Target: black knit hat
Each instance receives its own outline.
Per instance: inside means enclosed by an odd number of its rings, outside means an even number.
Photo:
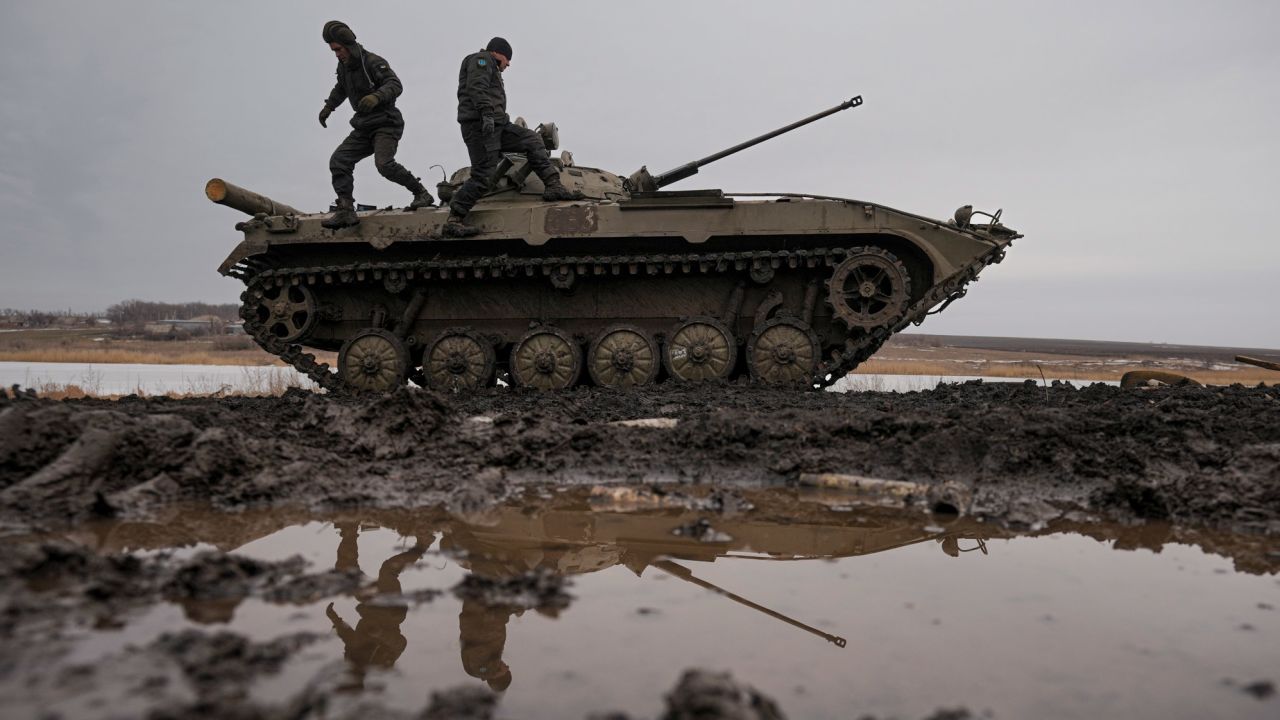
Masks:
[[[493,37],[486,46],[487,51],[500,53],[506,57],[508,61],[513,59],[512,49],[510,43],[502,37]]]
[[[347,45],[355,42],[356,37],[353,31],[345,23],[335,20],[331,20],[324,25],[322,32],[322,40],[327,43],[338,42],[341,44]]]

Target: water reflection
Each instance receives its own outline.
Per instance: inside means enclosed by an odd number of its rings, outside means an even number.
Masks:
[[[351,671],[348,689],[361,690],[369,674],[392,669],[413,642],[428,642],[402,630],[417,600],[404,590],[401,577],[428,556],[447,557],[472,575],[487,578],[532,578],[526,592],[468,593],[458,592],[458,660],[466,674],[502,692],[523,668],[508,665],[507,632],[512,620],[531,610],[549,618],[557,618],[564,604],[543,601],[538,584],[621,566],[638,576],[656,570],[755,611],[760,622],[782,623],[837,648],[846,648],[844,633],[814,617],[803,617],[804,599],[788,614],[735,588],[747,575],[730,576],[740,582],[711,583],[704,575],[709,563],[730,559],[740,564],[852,558],[924,543],[936,546],[939,556],[980,563],[990,540],[1071,531],[1114,541],[1115,547],[1159,549],[1167,542],[1195,543],[1233,557],[1241,569],[1274,573],[1279,560],[1266,540],[1193,533],[1158,525],[1133,526],[1061,523],[1036,533],[1019,533],[964,517],[945,517],[895,509],[846,506],[838,495],[782,489],[744,493],[737,502],[738,511],[722,515],[723,502],[604,488],[540,494],[481,514],[457,515],[439,509],[344,511],[324,513],[281,511],[219,515],[198,509],[177,509],[163,522],[109,522],[85,528],[76,538],[101,550],[114,552],[205,544],[231,552],[255,540],[255,549],[279,537],[281,557],[294,551],[316,555],[318,543],[337,571],[359,573],[361,533],[393,531],[407,544],[373,561],[379,564],[376,578],[367,578],[354,595],[354,617],[326,602],[323,613],[339,639]],[[229,622],[240,597],[184,608],[190,618],[202,622]],[[282,529],[319,520],[332,526],[319,536],[281,533]]]
[[[326,614],[344,645],[344,657],[353,669],[353,689],[363,688],[364,677],[370,668],[390,669],[407,647],[408,642],[400,628],[409,613],[408,603],[401,599],[400,574],[424,555],[430,547],[418,540],[412,548],[386,559],[382,564],[372,588],[372,595],[365,591],[355,609],[359,619],[353,628],[337,613],[332,602],[327,605]],[[334,569],[341,571],[359,571],[358,544],[359,523],[350,521],[335,522],[340,537]]]

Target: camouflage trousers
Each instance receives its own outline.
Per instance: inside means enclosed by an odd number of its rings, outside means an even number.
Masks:
[[[394,159],[404,127],[390,126],[370,130],[354,129],[335,150],[330,159],[333,188],[339,198],[352,199],[354,190],[353,170],[359,161],[373,154],[376,169],[383,177],[407,188],[416,195],[422,188],[420,181],[406,168]]]
[[[560,184],[559,174],[552,165],[542,138],[532,130],[508,123],[497,126],[492,134],[486,135],[481,128],[481,121],[460,122],[462,136],[468,150],[471,168],[469,178],[454,195],[450,203],[451,210],[459,215],[466,215],[475,204],[492,186],[494,179],[493,175],[504,152],[525,154],[532,169],[548,186]]]

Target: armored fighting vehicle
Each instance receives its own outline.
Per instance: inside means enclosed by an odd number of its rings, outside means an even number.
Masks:
[[[246,283],[241,314],[256,341],[328,390],[385,391],[411,380],[430,387],[460,391],[505,382],[553,391],[582,383],[628,388],[660,381],[725,381],[746,375],[758,383],[818,387],[834,383],[874,353],[892,334],[950,305],[986,265],[999,262],[1018,233],[1000,223],[1000,211],[987,215],[962,206],[949,221],[938,220],[859,200],[797,193],[742,193],[663,189],[698,172],[702,166],[863,102],[857,98],[657,176],[642,168],[628,177],[577,164],[567,151],[553,161],[566,188],[581,191],[584,200],[545,202],[542,183],[521,155],[506,155],[490,192],[470,214],[482,234],[465,240],[442,237],[448,208],[361,208],[359,225],[334,231],[321,228],[325,213],[305,213],[215,178],[205,186],[208,198],[253,216],[237,225],[245,237],[218,269]],[[465,167],[437,187],[446,201],[469,175]],[[338,351],[336,374],[303,348]],[[550,151],[559,149],[558,129],[551,123],[536,128]]]

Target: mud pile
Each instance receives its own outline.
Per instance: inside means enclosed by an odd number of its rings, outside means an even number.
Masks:
[[[1074,510],[1280,534],[1280,390],[1273,388],[1171,388],[1137,391],[1099,385],[1043,387],[1030,384],[947,385],[922,393],[801,393],[734,386],[662,386],[638,394],[589,388],[554,394],[499,389],[453,398],[410,388],[386,397],[340,400],[298,391],[276,398],[78,400],[55,402],[10,395],[0,403],[0,521],[11,530],[62,525],[95,516],[135,516],[174,501],[202,501],[226,508],[305,503],[314,507],[446,505],[454,509],[493,504],[529,482],[689,483],[735,487],[795,483],[803,474],[840,473],[929,484],[956,483],[971,491],[964,511],[1010,522],[1034,524]]]

